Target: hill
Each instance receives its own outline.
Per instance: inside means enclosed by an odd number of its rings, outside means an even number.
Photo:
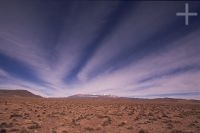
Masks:
[[[71,98],[76,99],[79,98],[77,99],[82,98],[120,98],[120,97],[112,95],[100,95],[86,94],[77,94],[73,95],[66,98]]]
[[[0,97],[27,97],[40,98],[41,96],[36,95],[26,90],[0,90]]]

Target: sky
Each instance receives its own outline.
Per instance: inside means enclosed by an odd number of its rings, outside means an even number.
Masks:
[[[39,95],[46,97],[64,97],[76,94],[84,94],[113,95],[126,97],[143,98],[164,98],[162,97],[193,99],[200,99],[200,2],[162,2],[156,1],[152,2],[142,1],[85,1],[43,0],[0,0],[0,89],[25,89]],[[189,12],[195,12],[199,15],[189,17],[189,25],[185,25],[185,17],[181,16],[176,16],[176,13],[185,12],[185,3],[189,3]]]

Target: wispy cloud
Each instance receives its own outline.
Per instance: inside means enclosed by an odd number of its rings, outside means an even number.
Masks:
[[[83,2],[45,1],[33,1],[30,3],[23,1],[12,2],[0,1],[0,17],[2,21],[0,21],[0,88],[16,89],[19,88],[26,89],[45,96],[66,96],[78,93],[113,94],[114,95],[134,97],[168,97],[193,98],[200,99],[200,85],[198,81],[200,73],[200,47],[198,43],[200,41],[198,36],[200,32],[199,25],[199,17],[191,18],[189,26],[185,26],[181,17],[176,17],[176,12],[184,11],[184,2],[127,2],[115,1],[106,2],[94,1]],[[191,11],[198,11],[199,5],[191,1]]]

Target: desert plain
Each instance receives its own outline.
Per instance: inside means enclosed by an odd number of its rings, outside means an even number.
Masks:
[[[153,99],[149,100],[145,99],[116,98],[108,98],[104,97],[90,98],[50,98],[35,97],[13,96],[0,96],[0,133],[200,133],[200,101],[196,100],[187,100],[163,98],[164,99]]]

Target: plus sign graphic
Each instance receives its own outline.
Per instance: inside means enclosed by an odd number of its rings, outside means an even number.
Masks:
[[[190,13],[189,10],[189,5],[187,2],[185,5],[185,12],[183,13],[176,13],[177,16],[185,16],[185,25],[189,25],[189,16],[196,16],[199,14],[195,13]]]

